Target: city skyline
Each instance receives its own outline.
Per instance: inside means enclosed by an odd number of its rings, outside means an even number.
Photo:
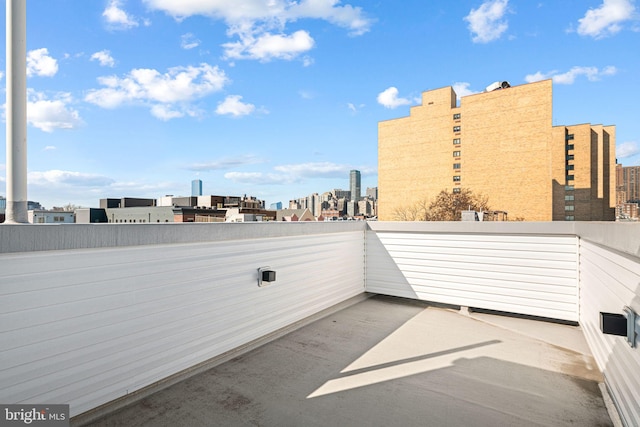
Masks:
[[[102,1],[54,0],[27,5],[29,197],[47,207],[74,204],[94,207],[100,198],[129,196],[156,198],[166,194],[188,196],[191,180],[203,180],[203,194],[250,194],[271,204],[327,189],[344,187],[350,169],[362,171],[362,188],[377,187],[377,122],[408,115],[409,107],[419,105],[421,91],[452,85],[460,97],[481,91],[495,80],[507,80],[515,85],[550,78],[554,81],[553,124],[585,122],[617,125],[617,160],[626,167],[640,164],[640,125],[635,118],[640,60],[634,52],[640,36],[637,2],[592,0],[575,4],[498,0],[464,3],[408,1],[400,9],[395,2],[332,1],[298,2],[243,0],[244,8],[203,0],[196,5],[176,0],[109,0]],[[5,150],[0,153],[0,195],[5,195]]]

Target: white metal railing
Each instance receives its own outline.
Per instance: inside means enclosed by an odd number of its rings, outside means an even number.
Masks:
[[[9,403],[38,402],[69,403],[73,416],[119,398],[245,345],[364,292],[364,263],[363,224],[187,224],[82,226],[70,225],[0,227],[0,239],[6,247],[45,249],[0,254],[0,401]],[[258,267],[269,266],[276,272],[276,281],[268,286],[257,287]]]
[[[511,232],[503,229],[500,233],[481,232],[477,229],[466,232],[451,227],[435,231],[416,227],[416,223],[377,223],[367,235],[367,291],[449,304],[538,316],[577,322],[579,318],[577,267],[578,240],[571,230],[563,229],[543,232],[533,229],[524,235],[522,226]]]

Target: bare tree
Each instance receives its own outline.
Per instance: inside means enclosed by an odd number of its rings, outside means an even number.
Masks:
[[[462,211],[466,210],[485,211],[490,210],[487,197],[480,194],[474,194],[470,189],[461,189],[459,193],[448,192],[447,190],[443,190],[432,200],[425,198],[407,207],[396,209],[394,213],[396,220],[405,221],[461,221]]]
[[[51,209],[52,211],[63,212],[72,212],[81,207],[70,203],[67,204],[67,205],[60,207],[55,206]]]

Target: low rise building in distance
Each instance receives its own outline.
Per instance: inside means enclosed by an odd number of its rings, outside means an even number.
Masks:
[[[118,199],[112,198],[100,199],[100,208],[104,209],[109,208],[120,208],[141,207],[156,206],[156,199],[139,198],[123,197]]]
[[[80,224],[97,223],[105,223],[109,222],[107,216],[105,209],[97,208],[77,208],[75,211],[76,217],[75,222]]]
[[[63,211],[43,210],[37,209],[35,210],[28,210],[28,222],[32,224],[64,224],[75,223],[75,212]]]
[[[264,201],[252,197],[224,196],[208,195],[176,197],[168,194],[156,200],[126,197],[118,199],[100,199],[100,205],[104,213],[103,215],[91,210],[82,213],[79,217],[78,222],[86,223],[90,222],[129,223],[200,222],[224,222],[229,210],[233,210],[246,219],[248,215],[268,221],[276,219],[275,211],[264,209]]]
[[[317,220],[308,208],[303,209],[284,209],[276,211],[276,221],[285,222],[313,221]]]
[[[237,208],[227,209],[225,217],[225,222],[239,223],[250,222],[261,222],[265,219],[263,214],[247,213],[240,213],[240,209]]]
[[[640,221],[640,203],[621,203],[616,206],[616,219],[620,221]]]

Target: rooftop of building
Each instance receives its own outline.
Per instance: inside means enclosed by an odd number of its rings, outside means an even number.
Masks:
[[[640,313],[640,228],[635,224],[599,223],[401,223],[352,221],[336,223],[158,224],[2,225],[0,232],[0,401],[6,403],[45,402],[70,404],[73,425],[409,425],[610,425],[620,419],[629,426],[640,425],[640,355],[638,339],[604,334],[599,324],[602,312],[620,315],[626,306]],[[259,283],[259,270],[266,267],[276,273],[275,282]],[[616,408],[609,413],[605,402],[611,397]],[[496,315],[495,309],[512,315]]]
[[[94,426],[132,425],[141,426],[210,425],[238,426],[249,425],[279,426],[290,425],[319,426],[357,425],[378,426],[470,425],[479,426],[514,425],[521,426],[606,426],[612,424],[598,385],[602,378],[579,327],[477,313],[466,316],[453,309],[390,297],[373,296],[300,328],[282,337],[153,394],[93,422]]]

